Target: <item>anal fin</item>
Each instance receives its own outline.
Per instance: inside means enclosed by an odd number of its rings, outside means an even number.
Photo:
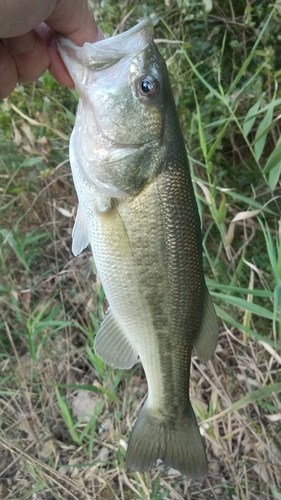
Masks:
[[[200,360],[205,363],[211,358],[215,351],[217,344],[218,340],[219,324],[218,320],[212,300],[207,288],[205,289],[203,313],[201,325],[198,334],[193,343],[194,348],[197,355]]]
[[[98,332],[95,338],[94,347],[96,355],[111,366],[121,369],[129,369],[138,361],[138,354],[132,346],[129,338],[113,315],[111,310],[109,310],[107,315],[102,323]]]

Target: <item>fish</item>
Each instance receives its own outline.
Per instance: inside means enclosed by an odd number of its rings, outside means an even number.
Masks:
[[[166,64],[154,41],[152,20],[145,19],[127,31],[95,43],[86,43],[80,48],[64,37],[58,37],[58,49],[80,95],[75,124],[70,140],[70,162],[79,204],[73,230],[72,252],[77,256],[90,243],[96,267],[109,304],[108,310],[95,337],[94,347],[96,355],[109,365],[119,369],[130,369],[140,360],[144,370],[148,387],[147,399],[138,416],[129,438],[126,456],[126,462],[129,469],[142,472],[149,470],[162,463],[191,478],[206,478],[208,467],[205,447],[189,397],[189,383],[192,348],[202,363],[207,362],[214,353],[218,338],[218,320],[203,274],[201,225],[183,136],[180,126]]]

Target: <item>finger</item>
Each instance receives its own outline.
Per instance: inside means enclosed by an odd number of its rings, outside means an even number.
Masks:
[[[82,46],[86,41],[91,42],[95,42],[104,38],[103,34],[96,25],[92,12],[87,1],[80,1],[78,4],[77,0],[60,0],[54,13],[50,16],[46,22],[54,30],[62,34],[78,45]],[[49,46],[50,62],[49,70],[56,80],[61,84],[72,88],[74,87],[74,83],[64,65],[53,40]]]
[[[17,69],[18,81],[23,84],[32,82],[39,78],[48,68],[50,63],[50,58],[47,46],[35,31],[30,32],[19,37],[15,37],[4,40],[6,46],[14,60]]]
[[[6,0],[5,2],[1,2],[1,15],[0,38],[8,38],[22,35],[29,32],[48,17],[54,11],[59,0],[36,0],[36,2],[33,0]],[[78,0],[76,4],[81,4]]]
[[[47,24],[56,31],[70,38],[75,44],[82,45],[87,41],[93,42],[97,40],[99,31],[93,17],[92,11],[89,6],[87,0],[36,0],[36,8],[33,0],[7,0],[1,8],[1,15],[0,38],[8,38],[23,35],[33,29],[48,18]]]
[[[86,41],[91,42],[95,42],[101,37],[101,33],[94,19],[92,11],[87,1],[85,0],[80,0],[78,3],[77,0],[58,0],[57,5],[53,13],[49,17],[46,22],[51,28],[67,37],[76,44],[82,46]]]
[[[74,89],[74,83],[67,70],[57,50],[56,44],[54,39],[49,46],[50,64],[48,69],[53,76],[61,85],[69,87]]]
[[[50,62],[49,69],[52,74],[60,84],[69,87],[74,88],[74,83],[61,59],[57,50],[55,41],[54,40],[55,32],[48,26],[44,23],[41,23],[37,28],[36,26],[36,31],[46,44],[48,47]]]
[[[15,62],[13,58],[4,44],[0,40],[0,73],[1,77],[0,94],[0,99],[3,99],[12,93],[16,85],[18,80],[18,76]]]
[[[74,88],[74,83],[67,70],[58,52],[55,41],[54,39],[49,46],[50,62],[49,70],[56,80],[62,85],[72,88]],[[103,39],[104,35],[99,31],[97,41]]]

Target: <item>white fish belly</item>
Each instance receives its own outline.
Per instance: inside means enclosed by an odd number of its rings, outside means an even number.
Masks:
[[[161,328],[167,327],[167,321],[165,321],[165,303],[163,291],[165,284],[163,280],[165,273],[164,265],[161,266],[161,244],[153,234],[149,234],[148,227],[144,227],[142,215],[139,211],[134,221],[134,238],[130,239],[128,234],[129,230],[125,226],[127,199],[123,207],[113,208],[105,212],[99,212],[93,201],[90,211],[84,192],[83,205],[88,225],[90,241],[96,266],[108,300],[112,313],[127,334],[131,344],[137,352],[143,365],[148,383],[148,396],[147,405],[157,411],[162,409],[164,402],[164,393],[159,346],[159,341],[155,327],[156,323],[160,320]],[[87,200],[93,200],[92,188]],[[159,217],[158,222],[154,221],[156,226],[160,221]],[[155,309],[155,302],[159,304]]]

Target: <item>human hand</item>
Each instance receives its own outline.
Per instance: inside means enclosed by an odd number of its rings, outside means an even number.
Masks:
[[[48,68],[60,84],[74,88],[73,82],[64,65],[57,51],[54,37],[57,31],[81,47],[86,41],[94,42],[104,37],[97,27],[87,0],[20,0],[0,0],[0,99],[7,97],[13,90],[18,82],[23,84],[32,82],[39,78]]]

